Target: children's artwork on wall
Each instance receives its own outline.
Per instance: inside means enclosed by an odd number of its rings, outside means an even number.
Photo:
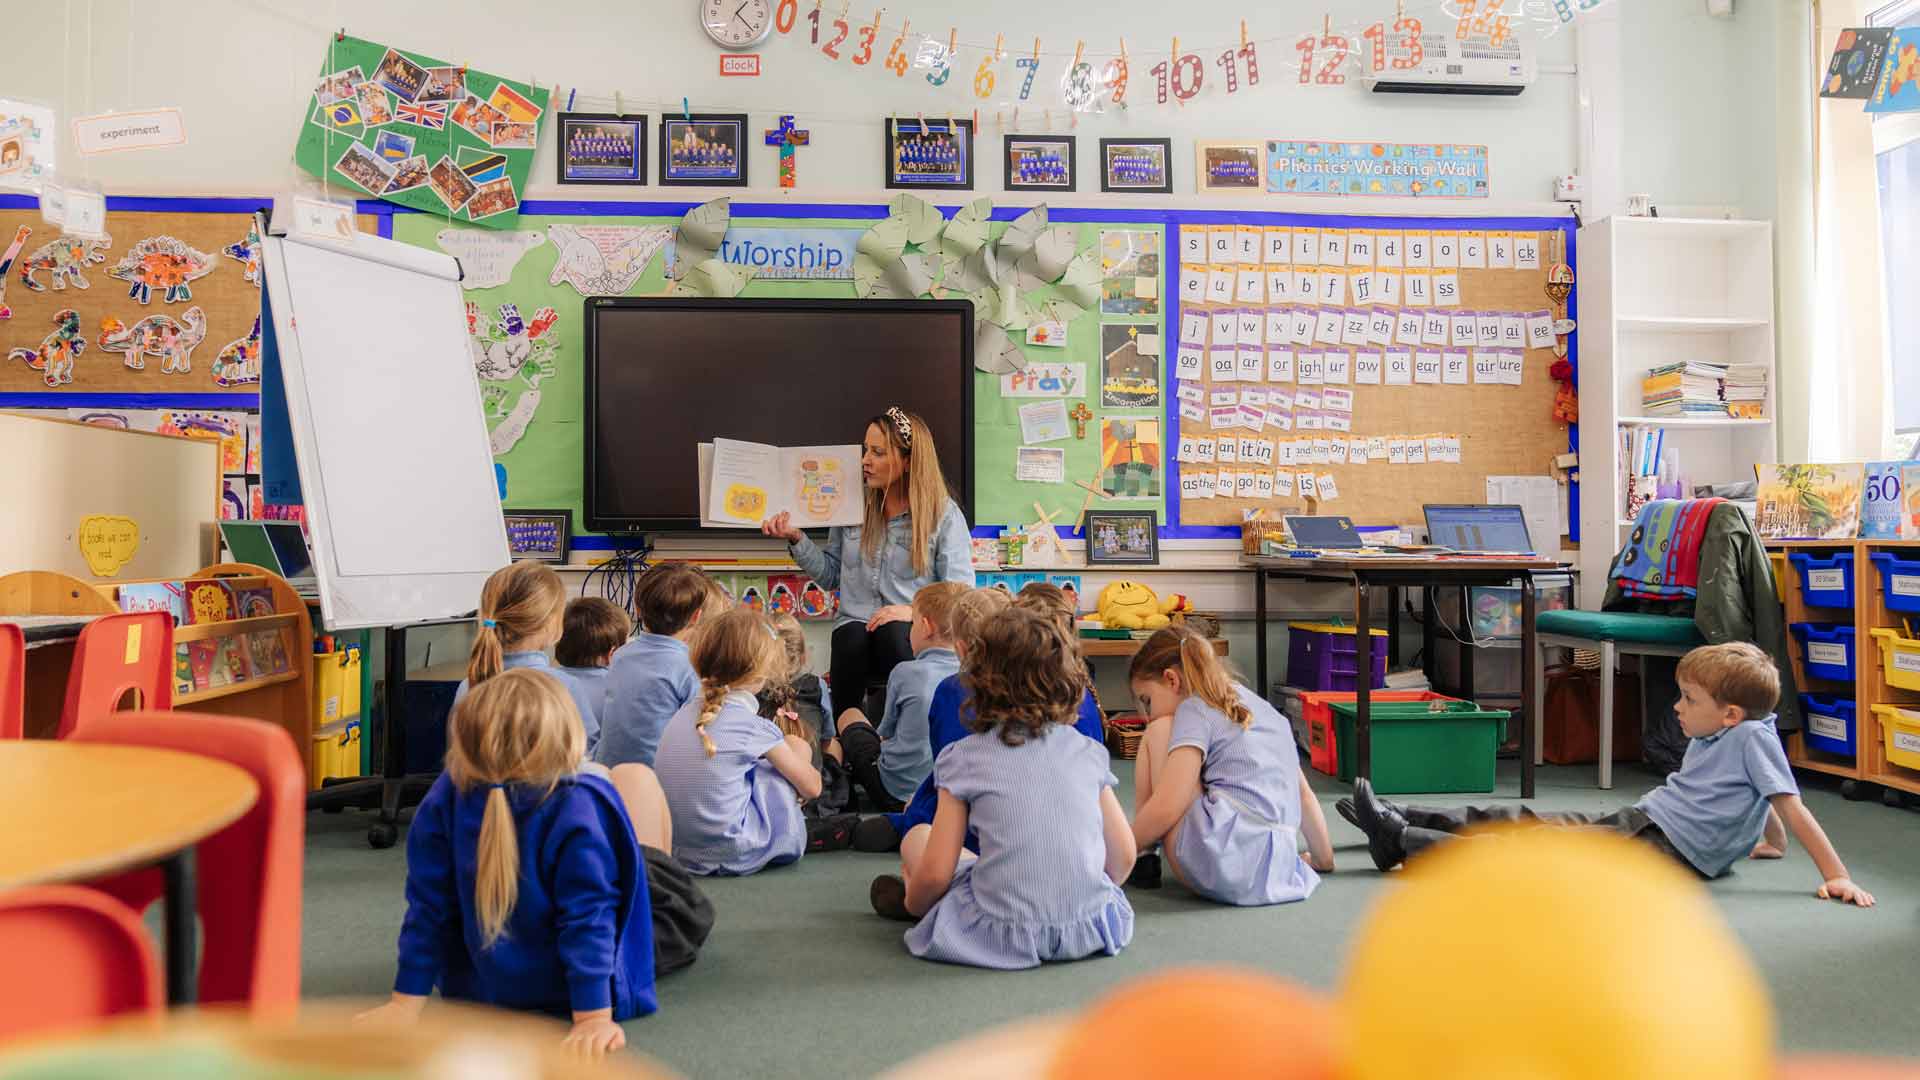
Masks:
[[[1171,152],[1171,138],[1155,139],[1101,139],[1100,144],[1102,167],[1102,191],[1112,193],[1172,193],[1170,162]]]
[[[809,578],[798,592],[798,612],[800,617],[810,619],[822,619],[834,617],[838,609],[838,592],[829,592]]]
[[[367,194],[419,210],[504,229],[513,228],[551,92],[467,67],[456,67],[424,55],[349,36],[329,37],[321,80],[307,106],[295,150],[296,163],[310,174],[353,184]],[[482,191],[485,182],[458,173],[463,150],[501,154],[499,186]],[[424,145],[433,149],[417,156],[412,150]],[[423,170],[416,158],[433,158]]]
[[[623,295],[631,288],[675,233],[671,226],[593,225],[556,224],[548,226],[548,237],[559,251],[548,285],[568,284],[583,296]]]
[[[16,348],[9,351],[8,360],[24,362],[30,368],[41,373],[45,385],[52,388],[72,383],[76,360],[85,352],[86,340],[80,328],[81,320],[76,309],[62,309],[55,317],[55,329],[43,339],[37,348]]]
[[[600,184],[645,185],[647,181],[646,145],[648,117],[643,115],[587,114],[564,113],[559,115],[558,171],[557,182],[564,184]]]
[[[45,272],[55,292],[63,290],[70,284],[77,289],[87,289],[91,284],[84,274],[85,267],[105,262],[112,243],[110,234],[89,239],[61,235],[34,250],[20,267],[19,278],[22,285],[35,292],[45,291],[48,285],[38,280],[38,275]]]
[[[16,228],[14,236],[4,252],[0,252],[0,320],[10,319],[13,311],[5,303],[7,285],[11,271],[20,252],[31,235],[32,231],[31,226],[21,225]]]
[[[1102,275],[1100,310],[1102,315],[1137,317],[1157,316],[1160,312],[1159,291],[1161,273],[1160,232],[1147,230],[1108,229],[1100,232],[1100,256]]]
[[[1111,408],[1156,408],[1160,403],[1159,375],[1161,359],[1157,346],[1150,354],[1142,348],[1146,340],[1157,342],[1158,334],[1153,326],[1109,324],[1102,326],[1102,374],[1101,405]]]
[[[42,182],[56,172],[54,112],[51,108],[13,99],[0,98],[0,189],[38,190]]]
[[[205,315],[198,306],[189,308],[176,320],[166,315],[153,315],[141,319],[130,326],[113,317],[102,318],[98,344],[103,351],[123,353],[126,368],[144,371],[148,357],[160,360],[160,373],[172,375],[185,374],[191,371],[191,352],[206,339]]]
[[[217,386],[230,387],[261,382],[261,326],[257,315],[248,334],[229,343],[221,349],[213,360],[212,375]]]
[[[462,289],[486,289],[507,285],[517,264],[529,252],[545,243],[547,237],[539,230],[496,231],[476,229],[449,228],[441,230],[436,237],[439,246],[460,261]]]
[[[517,444],[538,409],[541,398],[540,383],[558,372],[554,359],[559,347],[558,317],[552,308],[541,308],[529,322],[521,316],[516,304],[502,304],[497,310],[497,319],[488,320],[477,303],[467,303],[467,315],[476,373],[482,381],[481,391],[495,455],[503,454]]]
[[[746,186],[748,182],[748,161],[746,133],[747,114],[687,114],[679,118],[664,117],[661,124],[659,184],[671,186]]]
[[[885,186],[891,188],[970,190],[974,187],[973,141],[974,130],[971,120],[946,119],[930,120],[915,118],[889,118],[884,130]]]
[[[1004,138],[1005,154],[1005,170],[1004,185],[1007,191],[1037,191],[1070,192],[1075,190],[1077,183],[1076,139],[1070,136],[1006,134]]]
[[[1262,182],[1263,148],[1261,142],[1213,142],[1201,141],[1196,143],[1196,181],[1198,190],[1203,193],[1228,192],[1259,192]]]
[[[1126,499],[1141,498],[1158,499],[1161,495],[1160,465],[1161,461],[1160,420],[1149,417],[1102,417],[1101,422],[1102,452],[1101,488],[1107,496]]]
[[[245,238],[240,242],[224,247],[221,253],[226,257],[242,263],[245,281],[258,287],[262,284],[260,253],[260,239],[256,226],[250,224]],[[4,273],[4,268],[0,266],[0,273]]]
[[[130,283],[129,297],[144,305],[149,303],[154,289],[162,290],[164,303],[184,303],[192,300],[191,282],[212,272],[214,268],[213,256],[170,236],[157,236],[144,239],[133,245],[114,267],[108,270],[108,275]]]

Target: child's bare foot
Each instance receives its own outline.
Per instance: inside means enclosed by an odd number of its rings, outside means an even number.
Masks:
[[[1757,860],[1769,860],[1780,859],[1784,857],[1785,851],[1763,841],[1755,846],[1750,857]]]

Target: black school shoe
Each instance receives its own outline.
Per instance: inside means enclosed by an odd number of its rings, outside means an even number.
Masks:
[[[870,886],[870,902],[875,913],[887,919],[912,923],[920,921],[906,907],[906,887],[903,879],[896,875],[881,875],[874,878]]]
[[[1408,828],[1407,819],[1396,809],[1375,796],[1368,780],[1362,777],[1355,781],[1352,801],[1354,809],[1354,824],[1368,836],[1370,857],[1380,871],[1388,871],[1404,862],[1407,854],[1402,842]]]
[[[1156,851],[1138,854],[1125,886],[1151,890],[1160,888],[1162,884],[1162,866],[1160,854]]]
[[[854,850],[865,853],[887,853],[899,850],[901,836],[885,814],[861,818],[852,830],[851,843]]]
[[[851,845],[853,830],[859,820],[856,814],[843,814],[825,818],[807,820],[808,837],[807,852],[812,853],[829,852],[846,850]]]

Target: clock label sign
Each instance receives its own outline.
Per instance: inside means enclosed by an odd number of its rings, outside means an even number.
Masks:
[[[724,54],[719,57],[719,74],[724,77],[758,77],[761,73],[761,58],[759,54]]]

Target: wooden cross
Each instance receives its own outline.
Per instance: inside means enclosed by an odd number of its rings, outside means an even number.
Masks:
[[[784,189],[795,188],[797,171],[796,152],[799,146],[808,145],[810,140],[810,130],[795,129],[793,114],[782,115],[778,127],[765,132],[765,144],[780,148],[779,186]]]
[[[1086,439],[1087,424],[1094,416],[1083,401],[1076,404],[1069,414],[1075,423],[1076,439]]]

